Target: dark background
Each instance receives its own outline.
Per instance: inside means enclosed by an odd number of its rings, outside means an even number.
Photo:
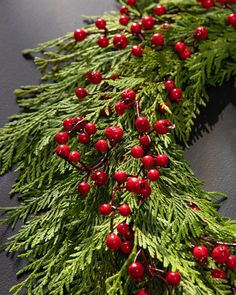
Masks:
[[[0,0],[0,128],[6,123],[9,115],[19,112],[13,92],[15,88],[25,84],[38,84],[40,76],[32,62],[24,59],[21,54],[21,50],[25,48],[33,48],[39,43],[59,36],[82,26],[82,15],[100,15],[105,11],[110,11],[116,7],[114,0],[10,0],[6,1]],[[211,191],[221,191],[227,194],[228,198],[221,206],[220,212],[227,217],[236,218],[236,183],[235,179],[236,171],[236,106],[235,91],[229,83],[218,89],[208,89],[211,98],[208,106],[201,116],[194,132],[190,147],[185,154],[197,176],[205,181],[205,189]],[[5,253],[0,253],[0,295],[10,294],[8,290],[16,281],[15,274],[23,263],[15,258],[6,257]],[[9,200],[8,193],[15,179],[15,173],[11,172],[0,178],[0,206],[11,206],[17,204],[17,199]],[[3,228],[0,231],[0,243],[12,233]]]

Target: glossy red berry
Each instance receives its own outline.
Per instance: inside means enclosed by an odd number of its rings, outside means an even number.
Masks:
[[[98,172],[94,172],[91,176],[91,180],[93,180],[96,185],[100,186],[106,184],[108,180],[108,178],[107,174],[103,171],[96,171]]]
[[[105,136],[111,141],[113,141],[117,142],[121,140],[123,136],[123,132],[122,128],[121,128],[117,126],[111,126],[107,128],[105,132]]]
[[[97,19],[95,22],[96,27],[99,29],[105,29],[106,27],[106,20],[102,19]]]
[[[68,118],[64,120],[63,123],[64,129],[71,131],[73,128],[75,124],[75,119],[71,118]]]
[[[160,172],[156,169],[153,169],[149,171],[148,170],[147,177],[150,181],[155,181],[159,180],[160,176]]]
[[[141,183],[139,178],[135,177],[132,177],[128,178],[128,179],[126,183],[126,189],[130,192],[137,194],[139,194],[141,189]]]
[[[109,204],[102,204],[99,209],[100,213],[105,216],[108,216],[113,210],[111,205]]]
[[[55,137],[56,142],[60,144],[64,144],[68,142],[69,138],[69,133],[65,132],[59,132],[61,133],[57,133]]]
[[[130,19],[128,15],[122,15],[121,17],[120,15],[119,22],[120,24],[124,26],[127,26],[129,22]]]
[[[192,210],[197,211],[202,210],[195,204],[191,204],[191,206],[190,206]]]
[[[232,270],[234,270],[236,267],[236,256],[229,256],[227,263],[227,267]]]
[[[226,277],[226,271],[223,269],[211,269],[211,277],[215,279],[225,279]]]
[[[119,102],[115,103],[115,112],[120,116],[124,114],[127,108],[127,105],[123,102]]]
[[[162,167],[167,167],[169,163],[169,159],[167,155],[165,154],[161,154],[157,156],[156,155],[155,163],[157,166]]]
[[[142,158],[144,154],[144,149],[140,146],[134,146],[131,150],[131,155],[135,158]]]
[[[144,16],[141,21],[142,23],[142,28],[145,30],[152,30],[154,27],[156,22],[154,18],[151,16]]]
[[[162,114],[166,113],[167,111],[168,110],[164,109],[164,106],[163,108],[160,104],[158,107],[159,112]],[[164,105],[168,107],[169,107],[169,103],[166,101],[164,101]]]
[[[87,73],[86,77],[91,83],[97,85],[95,84],[100,84],[103,79],[103,77],[101,73],[99,72],[90,72],[88,73]]]
[[[122,99],[126,105],[130,104],[134,102],[136,98],[136,92],[134,90],[130,89],[125,89],[127,90],[124,90],[121,94]]]
[[[139,132],[149,132],[150,130],[150,124],[147,118],[142,116],[141,116],[137,118],[135,122],[136,127]]]
[[[121,216],[126,217],[130,215],[131,214],[131,210],[130,206],[126,204],[121,204],[123,205],[120,205],[119,209],[118,209]]]
[[[78,30],[74,31],[74,39],[79,42],[83,41],[87,36],[88,34],[85,30],[81,29],[76,29]]]
[[[150,295],[150,292],[148,290],[142,289],[138,291],[137,294],[138,295]]]
[[[100,47],[105,48],[109,45],[109,39],[105,36],[101,36],[99,37],[97,42]]]
[[[144,275],[145,270],[142,264],[138,262],[133,262],[133,263],[129,265],[128,272],[130,276],[134,279],[141,279]]]
[[[142,163],[145,168],[149,168],[153,167],[154,163],[154,159],[151,155],[147,155],[143,157],[141,161],[142,161]]]
[[[109,235],[108,235],[106,239],[106,243],[107,247],[111,250],[116,251],[120,248],[121,244],[121,240],[119,236],[113,233]]]
[[[133,23],[131,26],[131,30],[132,34],[139,34],[141,31],[142,27],[140,23]]]
[[[70,152],[70,148],[66,145],[62,144],[64,145],[60,145],[56,147],[56,152],[57,156],[62,157],[60,158],[64,158],[68,157],[68,156]]]
[[[215,5],[214,0],[201,0],[201,3],[202,7],[206,8],[207,9],[208,9],[214,6]]]
[[[177,286],[179,285],[181,280],[181,276],[179,272],[168,272],[166,277],[166,281],[168,285],[173,286]]]
[[[81,99],[85,98],[88,94],[87,90],[84,88],[77,88],[75,91],[75,93],[77,97],[77,98]]]
[[[215,247],[212,252],[212,257],[215,261],[217,263],[221,263],[219,264],[226,263],[227,263],[228,260],[230,255],[230,252],[227,246],[223,245],[219,245]]]
[[[168,91],[170,91],[175,88],[175,82],[172,80],[166,80],[168,81],[164,82],[165,89]]]
[[[209,252],[207,247],[200,245],[199,246],[195,246],[193,249],[193,255],[196,261],[202,263],[207,261],[209,256]]]
[[[164,37],[161,33],[157,33],[153,35],[152,38],[152,45],[158,46],[162,46],[164,43]]]
[[[129,241],[124,241],[126,242],[122,242],[120,247],[120,251],[125,254],[128,255],[131,253],[133,248],[133,244]]]
[[[136,5],[137,1],[138,0],[127,0],[127,4],[131,6]]]
[[[146,199],[150,197],[152,191],[150,186],[148,182],[146,181],[148,180],[143,180],[141,183],[140,195],[141,195],[143,199]]]
[[[78,141],[82,144],[86,144],[90,142],[90,135],[86,133],[82,132],[84,133],[79,134],[78,137]]]
[[[120,14],[128,14],[129,12],[128,8],[125,6],[121,6],[120,9]]]
[[[124,222],[121,222],[123,223],[120,223],[117,225],[117,229],[118,233],[119,233],[124,236],[126,236],[129,231],[130,233],[130,228],[128,224]]]
[[[128,39],[127,39],[126,35],[122,34],[119,34],[115,35],[113,39],[113,43],[115,47],[115,48],[119,49],[123,49],[127,47],[128,43]]]
[[[79,184],[77,190],[78,188],[78,192],[83,196],[87,196],[90,190],[90,186],[87,182],[83,182]]]
[[[182,99],[183,93],[181,89],[179,88],[174,88],[170,90],[169,97],[171,101],[179,103],[177,102],[180,102]]]
[[[165,6],[161,4],[157,4],[154,8],[154,14],[157,16],[161,16],[166,13],[166,7]]]
[[[142,47],[139,45],[134,45],[131,49],[131,54],[136,57],[138,57],[142,56]]]
[[[96,147],[96,148],[99,152],[104,153],[108,151],[109,150],[109,146],[107,142],[108,141],[103,140],[99,140],[98,142],[97,140]]]
[[[194,36],[196,40],[203,40],[207,39],[208,35],[208,31],[206,27],[200,26],[202,27],[197,27],[195,30]]]
[[[179,42],[181,41],[177,42],[174,46],[174,50],[179,54],[183,53],[186,48],[186,46],[184,42]]]
[[[184,60],[188,59],[191,55],[191,50],[190,49],[186,47],[183,52],[179,54],[180,58],[183,60]]]
[[[124,171],[116,171],[114,174],[114,180],[120,183],[122,183],[126,181],[127,179],[127,173]]]
[[[144,135],[140,137],[139,141],[141,145],[146,146],[150,146],[151,140],[150,136],[146,135]]]
[[[97,128],[95,124],[90,122],[88,124],[87,122],[84,126],[86,132],[90,135],[95,134],[97,130]]]
[[[71,162],[76,163],[80,161],[80,153],[77,151],[72,151],[70,152],[68,157]]]
[[[229,24],[233,26],[236,27],[236,13],[234,13],[230,14],[227,18],[228,25]]]
[[[166,134],[168,133],[170,128],[173,126],[171,122],[168,120],[160,120],[156,122],[154,126],[154,129],[157,133],[162,134]]]

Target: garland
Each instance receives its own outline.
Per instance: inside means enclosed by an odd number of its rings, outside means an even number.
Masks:
[[[25,290],[30,294],[139,294],[168,294],[209,295],[235,294],[235,271],[236,267],[235,244],[236,222],[219,215],[212,200],[217,199],[219,194],[205,192],[201,187],[202,183],[194,175],[175,140],[186,145],[196,117],[208,99],[206,87],[210,85],[220,85],[236,75],[236,24],[235,1],[211,0],[164,0],[158,3],[148,0],[121,0],[120,16],[108,14],[82,29],[24,51],[25,55],[43,53],[43,57],[35,57],[35,63],[42,74],[42,85],[25,86],[15,91],[20,106],[27,109],[26,113],[13,116],[11,121],[0,132],[0,148],[1,174],[6,173],[16,162],[20,175],[10,193],[20,193],[20,206],[12,208],[1,208],[5,215],[1,222],[11,224],[13,229],[20,219],[25,223],[18,232],[3,245],[8,252],[19,252],[18,256],[27,259],[28,263],[18,274],[27,274],[26,278],[11,289],[12,294],[20,294]]]

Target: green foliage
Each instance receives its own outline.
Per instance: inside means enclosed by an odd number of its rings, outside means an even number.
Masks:
[[[181,285],[173,290],[173,294],[199,295],[232,294],[232,289],[235,279],[235,273],[231,272],[227,281],[211,279],[209,270],[204,270],[194,261],[191,251],[192,245],[199,244],[199,237],[204,236],[227,242],[234,242],[236,234],[236,222],[219,216],[211,200],[218,198],[218,193],[207,193],[202,188],[202,183],[194,175],[176,143],[176,137],[186,144],[201,106],[205,106],[208,99],[206,89],[207,85],[220,85],[236,75],[236,35],[233,28],[225,24],[226,12],[217,8],[206,11],[194,0],[167,0],[161,2],[168,6],[168,13],[159,19],[172,22],[168,30],[161,29],[161,24],[154,30],[165,35],[165,45],[162,50],[151,48],[150,38],[153,32],[146,32],[143,44],[143,58],[130,57],[130,44],[126,49],[118,51],[111,44],[105,49],[99,48],[93,34],[89,35],[84,42],[75,43],[72,33],[40,45],[35,49],[26,49],[23,54],[35,54],[42,53],[41,57],[35,57],[35,64],[42,73],[43,84],[32,86],[24,86],[15,91],[20,106],[28,112],[12,116],[10,121],[0,132],[0,173],[4,175],[15,163],[20,173],[11,193],[20,193],[20,206],[12,208],[1,208],[6,213],[1,223],[9,223],[14,227],[20,219],[25,223],[19,231],[7,241],[5,247],[8,252],[20,252],[19,257],[28,259],[28,264],[18,274],[26,273],[27,277],[11,289],[12,295],[21,294],[25,288],[28,294],[71,294],[118,295],[129,294],[137,288],[127,275],[127,267],[133,260],[139,248],[143,248],[151,262],[162,268],[181,271],[182,280]],[[108,175],[112,176],[115,170],[125,170],[129,174],[136,174],[140,166],[140,160],[130,158],[130,148],[138,143],[138,134],[134,126],[135,115],[132,109],[120,117],[109,110],[120,98],[120,92],[127,88],[137,89],[143,116],[147,116],[152,126],[159,118],[167,118],[177,126],[173,134],[153,137],[154,151],[158,153],[166,152],[170,159],[169,168],[160,169],[161,177],[160,182],[152,184],[152,193],[151,198],[139,204],[130,192],[118,192],[117,206],[120,202],[130,203],[133,212],[132,216],[127,218],[127,222],[131,223],[135,232],[134,248],[129,257],[108,251],[105,246],[105,238],[109,232],[109,218],[103,218],[98,212],[99,204],[109,202],[114,182],[111,177],[107,186],[99,188],[93,186],[88,198],[83,198],[77,194],[76,185],[84,178],[84,173],[77,171],[66,162],[56,157],[54,135],[62,129],[62,121],[66,118],[81,115],[98,124],[99,130],[93,137],[93,142],[86,147],[79,144],[81,155],[87,165],[93,165],[100,156],[94,147],[94,142],[104,136],[104,129],[110,125],[120,125],[124,130],[124,137],[117,147],[112,150],[109,161]],[[106,80],[99,85],[87,85],[90,95],[79,102],[74,93],[74,88],[86,86],[85,77],[86,73],[95,70],[102,71]],[[182,103],[165,107],[163,102],[168,98],[162,82],[167,78],[175,80],[177,86],[184,90],[184,98]],[[187,61],[181,61],[173,50],[172,43],[184,39],[189,45],[193,54]],[[209,38],[205,41],[194,41],[193,34],[195,26],[204,25],[209,29]],[[117,25],[117,15],[105,15],[108,25],[110,40],[115,34],[115,29],[123,30],[123,26]],[[154,5],[152,1],[140,0],[139,4],[144,14],[150,14]],[[162,282],[154,281],[151,290],[161,290],[162,294],[168,294]],[[160,104],[168,111],[165,115],[160,115],[157,109]],[[127,33],[131,45],[141,41]],[[75,150],[79,145],[75,137],[69,144]],[[201,211],[194,211],[189,207],[193,203],[200,207]],[[124,219],[117,215],[114,220],[115,226]],[[115,81],[109,78],[114,73],[122,78]],[[95,30],[92,24],[86,30],[91,33]],[[109,115],[101,117],[101,111],[105,111]],[[139,11],[133,9],[134,13],[139,17]],[[210,261],[211,267],[215,267],[214,261]]]

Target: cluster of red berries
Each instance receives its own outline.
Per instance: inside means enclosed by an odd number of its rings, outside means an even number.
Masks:
[[[212,249],[212,257],[214,261],[218,264],[222,264],[226,265],[229,269],[233,270],[236,269],[236,256],[231,255],[228,247],[224,245],[218,245]],[[193,249],[193,255],[196,261],[200,263],[201,265],[205,265],[207,263],[209,256],[209,251],[207,247],[203,245],[198,245],[200,246],[195,246]],[[211,269],[211,274],[212,278],[219,279],[225,279],[227,274],[226,275],[226,271],[223,267],[218,269]]]
[[[132,252],[133,246],[134,233],[131,227],[127,223],[123,222],[121,223],[119,223],[116,228],[117,232],[117,234],[116,234],[113,232],[107,236],[106,240],[106,244],[109,250],[116,251],[120,250],[123,253],[127,255],[128,255]]]
[[[168,80],[164,83],[165,89],[168,93],[168,98],[173,102],[179,103],[182,99],[183,95],[183,91],[179,88],[176,88],[175,82],[172,80]]]
[[[124,114],[127,109],[133,106],[136,98],[136,92],[134,90],[130,89],[125,89],[121,94],[121,101],[115,103],[115,111],[119,116]]]

